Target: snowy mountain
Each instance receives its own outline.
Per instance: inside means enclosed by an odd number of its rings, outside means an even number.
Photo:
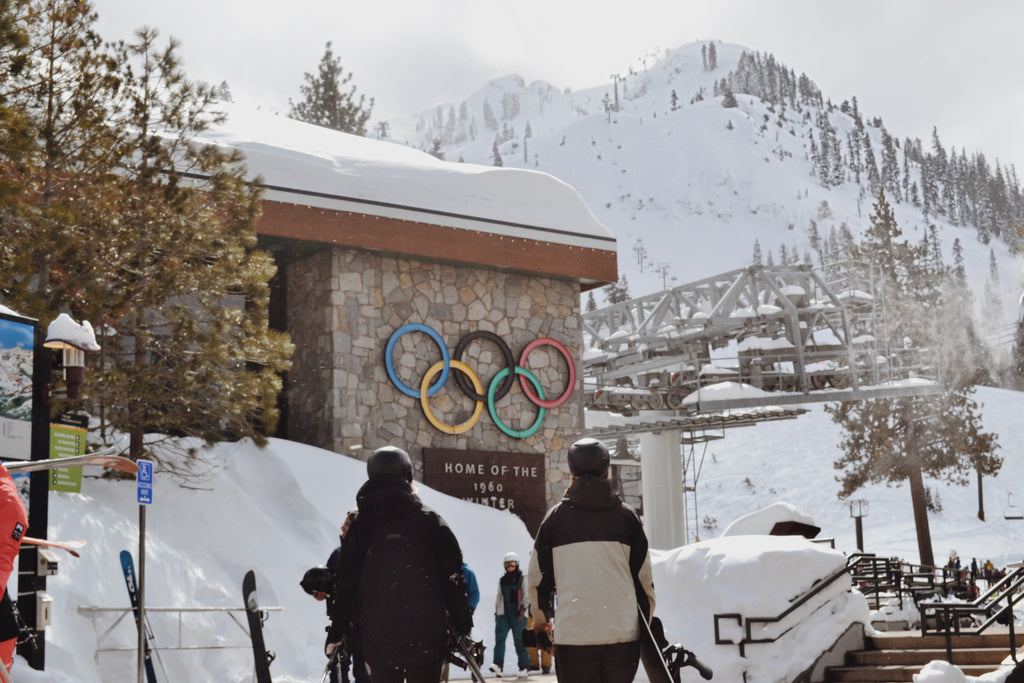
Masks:
[[[857,111],[855,97],[841,101],[819,91],[811,79],[743,46],[717,42],[691,44],[665,53],[657,62],[625,68],[619,77],[586,90],[571,92],[541,81],[527,84],[518,75],[495,79],[460,102],[446,103],[385,123],[389,138],[458,161],[530,168],[548,172],[576,187],[594,212],[619,240],[619,271],[627,280],[631,296],[642,296],[752,263],[756,242],[766,263],[808,259],[818,265],[847,233],[858,236],[868,224],[877,187],[884,187],[906,240],[922,242],[932,226],[950,265],[956,240],[980,312],[987,286],[1000,293],[997,301],[986,304],[979,329],[1001,339],[1017,317],[1017,301],[1024,283],[1020,259],[1012,253],[1012,227],[1024,221],[1024,207],[1015,168],[1004,169],[978,152],[943,148],[938,131],[887,131],[880,116]],[[708,46],[714,46],[715,63],[708,63]],[[722,106],[732,96],[737,106]]]

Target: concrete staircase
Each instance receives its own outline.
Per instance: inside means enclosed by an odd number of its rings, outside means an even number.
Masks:
[[[830,667],[825,672],[825,683],[858,682],[893,683],[913,680],[913,675],[919,672],[924,665],[933,660],[946,660],[945,637],[940,635],[921,636],[920,631],[883,632],[877,635],[865,637],[865,649],[848,652],[844,666]],[[953,663],[967,675],[976,677],[995,670],[1010,653],[1010,642],[1008,629],[991,629],[982,635],[961,635],[953,637]],[[1015,633],[1016,647],[1024,646],[1024,634]],[[1018,661],[1023,658],[1019,652]]]

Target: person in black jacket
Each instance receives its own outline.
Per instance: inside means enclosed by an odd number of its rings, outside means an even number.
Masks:
[[[568,450],[568,463],[573,479],[562,501],[550,509],[538,529],[529,568],[529,586],[535,631],[553,632],[555,668],[559,681],[597,683],[632,683],[640,658],[638,605],[649,621],[654,610],[654,591],[648,541],[637,513],[616,495],[608,478],[610,459],[606,445],[594,439],[580,439]],[[551,628],[557,611],[556,628]]]
[[[462,572],[462,552],[454,535],[439,514],[423,505],[412,485],[412,463],[407,453],[400,448],[389,446],[376,450],[367,461],[368,480],[357,493],[358,516],[352,523],[342,547],[335,582],[335,597],[325,650],[329,654],[337,647],[346,647],[352,621],[360,623],[364,658],[374,683],[437,683],[447,653],[449,624],[460,635],[468,637],[473,625]]]
[[[332,613],[334,597],[331,592],[334,586],[334,577],[338,572],[341,548],[351,524],[358,514],[358,510],[351,510],[340,527],[339,544],[331,553],[326,565],[314,567],[307,571],[300,585],[309,594],[319,601],[326,601],[326,612],[329,620]],[[360,631],[358,623],[353,623],[349,633],[348,652],[336,659],[330,670],[329,683],[349,683],[348,669],[351,664],[355,683],[371,683],[362,654]]]

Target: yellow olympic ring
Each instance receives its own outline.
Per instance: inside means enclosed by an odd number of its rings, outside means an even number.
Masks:
[[[450,425],[443,423],[435,417],[430,407],[428,393],[430,381],[445,367],[445,361],[441,360],[431,366],[422,379],[420,390],[420,402],[425,415],[429,422],[438,430],[450,434],[459,434],[469,430],[479,421],[484,405],[483,401],[477,401],[475,410],[468,420],[459,425]],[[474,371],[464,363],[454,359],[449,361],[451,367],[462,372],[470,379],[477,394],[483,394],[482,386],[478,377]]]

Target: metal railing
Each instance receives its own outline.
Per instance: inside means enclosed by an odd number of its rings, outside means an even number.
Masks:
[[[741,658],[745,655],[746,646],[750,644],[775,642],[793,628],[784,624],[780,632],[772,636],[756,636],[755,629],[763,633],[773,624],[781,624],[799,609],[809,603],[837,581],[851,573],[851,560],[842,568],[814,584],[807,592],[792,601],[789,607],[777,616],[769,617],[746,617],[738,613],[714,614],[714,623],[715,641],[716,645],[729,644],[738,645]],[[743,638],[738,641],[723,638],[720,624],[725,620],[735,620],[743,631]],[[796,619],[793,627],[801,620]]]
[[[156,649],[173,651],[196,650],[245,649],[252,648],[251,635],[248,629],[247,620],[244,616],[240,619],[237,615],[246,613],[245,607],[145,607],[146,614],[164,614],[169,613],[177,615],[177,630],[176,641],[172,646],[162,642]],[[186,614],[201,614],[227,614],[245,635],[247,639],[245,643],[235,644],[202,645],[184,645],[183,619]],[[90,615],[97,638],[96,657],[102,652],[136,651],[137,647],[103,646],[114,631],[132,612],[132,607],[107,607],[83,605],[78,607],[79,613]],[[111,625],[101,633],[99,620],[101,614],[114,614],[118,615]],[[261,611],[281,611],[285,608],[278,606],[260,606]]]
[[[921,612],[921,635],[943,634],[945,638],[947,661],[952,662],[952,639],[954,635],[981,635],[993,625],[999,623],[1007,624],[1009,635],[1009,652],[1014,662],[1018,662],[1013,607],[1024,598],[1024,568],[1016,568],[994,584],[973,601],[956,603],[935,601],[920,602],[918,606]],[[981,622],[975,629],[964,630],[964,620],[972,623]],[[929,616],[934,624],[934,628],[930,625]]]

